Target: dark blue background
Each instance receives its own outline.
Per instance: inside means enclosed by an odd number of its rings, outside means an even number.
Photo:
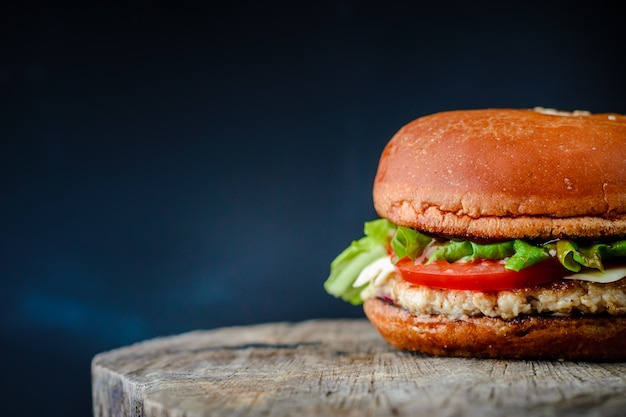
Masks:
[[[61,3],[15,7],[0,13],[0,121],[0,245],[3,411],[15,415],[91,415],[90,360],[96,353],[157,336],[232,325],[329,317],[362,317],[362,310],[329,297],[322,288],[332,258],[362,232],[362,223],[375,217],[371,201],[371,186],[381,148],[402,124],[427,113],[463,108],[540,106],[626,113],[623,21],[615,10],[601,2],[467,2],[418,2],[412,6],[391,2],[362,2],[344,0],[294,4],[223,2],[161,4]]]

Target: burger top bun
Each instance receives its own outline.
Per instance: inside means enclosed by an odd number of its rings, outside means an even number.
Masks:
[[[615,114],[591,114],[579,111],[563,112],[550,109],[491,109],[442,112],[416,119],[397,132],[383,151],[374,183],[373,196],[375,208],[379,215],[397,224],[433,233],[489,239],[524,238],[532,239],[616,237],[626,235],[626,116]]]

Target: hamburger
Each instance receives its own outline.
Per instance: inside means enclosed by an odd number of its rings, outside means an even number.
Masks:
[[[626,116],[612,113],[594,114],[584,111],[565,112],[546,108],[526,109],[488,109],[445,111],[421,117],[402,127],[384,147],[374,180],[373,203],[379,218],[364,223],[364,236],[354,241],[333,260],[324,287],[329,294],[356,305],[363,305],[364,313],[385,340],[398,349],[440,356],[561,360],[618,361],[626,359],[626,149]]]

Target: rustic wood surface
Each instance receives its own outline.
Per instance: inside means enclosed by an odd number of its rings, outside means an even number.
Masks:
[[[395,350],[386,344],[366,320],[313,320],[297,323],[278,323],[200,331],[151,340],[96,355],[91,363],[94,417],[132,416],[161,417],[229,416],[511,416],[626,416],[626,363],[606,363],[486,360],[453,358],[438,358]]]

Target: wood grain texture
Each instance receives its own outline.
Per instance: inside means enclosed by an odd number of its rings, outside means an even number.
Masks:
[[[132,416],[161,417],[233,416],[496,416],[626,416],[626,363],[600,363],[484,360],[457,358],[440,358],[400,351],[388,346],[367,320],[313,320],[297,323],[276,323],[193,332],[151,340],[96,355],[91,363],[94,417]]]

